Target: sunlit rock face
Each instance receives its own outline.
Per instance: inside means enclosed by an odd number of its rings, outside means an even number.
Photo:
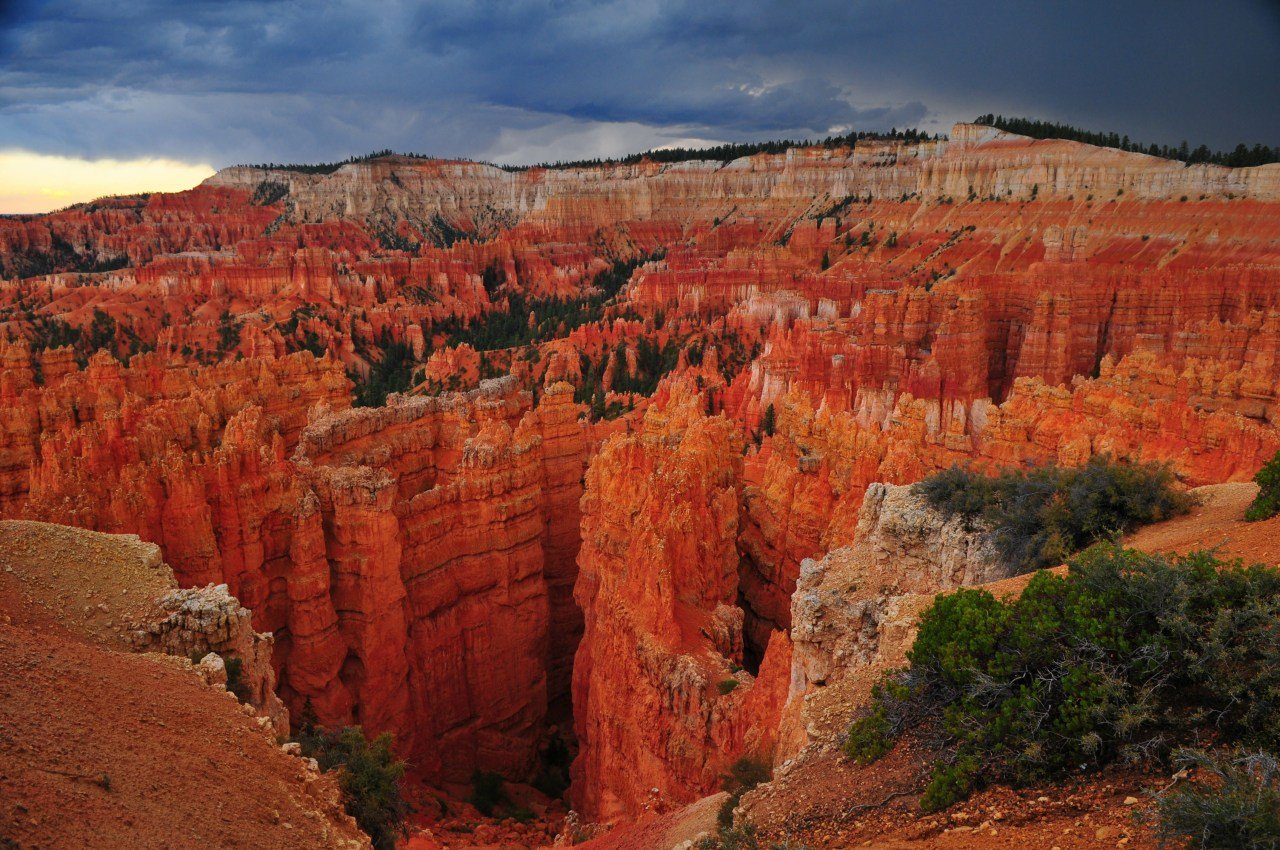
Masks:
[[[97,365],[119,378],[113,410],[101,401],[80,427],[44,435],[24,513],[114,532],[133,532],[162,544],[177,578],[185,586],[223,581],[254,612],[255,627],[274,633],[280,693],[295,713],[314,714],[325,725],[360,723],[370,730],[393,730],[426,774],[465,780],[475,768],[523,776],[532,770],[550,699],[567,712],[570,664],[582,621],[571,597],[585,440],[569,386],[550,387],[536,412],[511,378],[470,393],[439,398],[395,398],[383,409],[333,410],[314,391],[284,392],[314,412],[303,428],[287,428],[288,411],[254,404],[253,381],[227,383],[248,395],[225,422],[212,416],[232,403],[194,387],[191,395],[155,401],[128,391],[129,371],[105,360]],[[296,365],[300,378],[325,382],[340,390],[326,402],[345,405],[348,383],[330,362],[297,355],[276,367]],[[60,409],[43,407],[59,388],[27,389],[36,409],[53,417]],[[251,375],[279,374],[258,360]],[[209,381],[221,376],[217,368],[196,373]]]

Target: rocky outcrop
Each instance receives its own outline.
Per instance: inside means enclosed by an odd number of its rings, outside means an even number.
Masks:
[[[17,615],[19,627],[71,634],[85,643],[117,651],[130,651],[175,656],[189,669],[192,662],[208,683],[228,687],[274,737],[289,735],[289,716],[275,690],[276,678],[271,663],[273,636],[254,631],[251,613],[221,585],[179,590],[171,569],[163,562],[160,548],[133,535],[104,534],[54,524],[24,521],[0,521],[0,565],[17,592],[0,583],[0,600],[22,611],[3,612],[7,624]],[[24,617],[26,612],[39,610],[47,620]]]
[[[201,588],[175,589],[156,600],[153,608],[132,633],[133,648],[141,652],[158,652],[199,660],[199,667],[253,707],[270,725],[276,735],[287,738],[290,730],[288,713],[275,691],[275,674],[271,664],[273,636],[253,631],[250,612],[229,594],[225,584]]]
[[[0,794],[18,802],[0,812],[0,831],[24,846],[69,846],[106,849],[124,846],[256,846],[369,850],[370,842],[345,811],[336,776],[280,746],[278,736],[288,732],[287,717],[272,688],[271,636],[253,632],[248,612],[222,586],[179,591],[156,545],[135,538],[29,521],[0,521],[0,670],[14,697],[0,701],[0,722],[23,733],[0,738]]]
[[[1001,581],[1014,574],[997,559],[982,529],[969,529],[961,517],[944,518],[909,487],[876,483],[866,489],[852,546],[834,549],[819,560],[804,560],[791,604],[792,662],[788,700],[782,724],[784,745],[779,754],[779,762],[812,742],[829,747],[848,720],[849,706],[866,701],[878,672],[902,663],[913,638],[916,616],[939,591]]]

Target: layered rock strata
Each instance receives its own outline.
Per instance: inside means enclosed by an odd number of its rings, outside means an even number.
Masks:
[[[687,386],[677,385],[663,405],[649,409],[641,433],[613,437],[590,466],[583,502],[583,537],[576,594],[587,624],[574,667],[574,714],[580,753],[573,766],[575,804],[590,817],[611,820],[649,806],[683,802],[715,790],[726,767],[745,752],[768,759],[789,650],[785,634],[772,644],[757,677],[743,669],[743,612],[738,606],[737,535],[741,441],[729,419],[703,416],[701,398]]]
[[[102,201],[51,215],[0,220],[0,337],[0,395],[0,511],[135,533],[159,543],[183,585],[225,584],[276,637],[272,659],[289,708],[396,734],[431,775],[465,779],[474,767],[528,775],[540,735],[574,711],[581,749],[573,794],[588,815],[610,818],[709,789],[729,758],[769,752],[798,618],[795,590],[822,591],[806,558],[833,565],[868,540],[893,537],[860,521],[881,496],[876,482],[908,483],[959,461],[990,471],[1005,465],[1082,462],[1095,455],[1168,462],[1186,484],[1247,479],[1276,451],[1280,366],[1280,168],[1204,167],[959,124],[948,141],[799,149],[737,160],[508,171],[483,165],[388,156],[315,175],[279,169],[228,169],[192,192]],[[347,411],[352,383],[379,380],[398,359],[423,368],[418,393],[478,385],[473,394],[394,398],[382,409]],[[824,677],[821,653],[864,651],[806,632],[799,650],[807,688]],[[981,578],[966,566],[957,575],[919,574],[883,603]],[[616,261],[649,258],[625,281],[610,279]],[[863,635],[876,617],[851,614],[848,635]],[[807,726],[790,708],[783,739]],[[596,285],[622,288],[602,305]]]

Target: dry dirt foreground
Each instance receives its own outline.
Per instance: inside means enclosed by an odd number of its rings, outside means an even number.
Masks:
[[[284,754],[227,693],[208,686],[180,659],[126,652],[122,636],[131,615],[172,584],[170,575],[151,547],[127,538],[38,523],[0,522],[0,846],[24,848],[235,848],[368,848],[367,840],[341,812],[332,783],[307,773],[303,760]]]

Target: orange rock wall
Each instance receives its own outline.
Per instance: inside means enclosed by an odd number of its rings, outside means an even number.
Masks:
[[[48,216],[0,219],[0,340],[0,383],[0,509],[156,539],[185,584],[226,580],[275,640],[282,692],[296,713],[308,699],[321,719],[394,730],[428,772],[463,780],[473,767],[528,774],[540,734],[572,715],[580,746],[573,796],[587,814],[611,819],[704,793],[736,754],[768,752],[785,687],[792,594],[802,560],[854,542],[863,494],[873,481],[908,483],[951,464],[1078,463],[1097,453],[1169,461],[1188,484],[1247,479],[1276,449],[1280,362],[1280,168],[1203,167],[958,124],[948,142],[801,149],[737,160],[510,172],[479,164],[386,157],[324,174],[229,168],[190,192],[101,201]],[[404,343],[432,389],[475,386],[482,372],[480,352],[444,346],[447,334],[509,305],[509,295],[579,297],[612,261],[653,255],[598,320],[529,350],[486,351],[484,363],[514,376],[466,395],[402,398],[379,410],[347,411],[351,375],[368,375],[388,343]],[[675,371],[652,397],[617,419],[585,423],[569,387],[620,345],[632,370],[642,341],[681,346]],[[138,354],[125,367],[103,353],[77,368],[96,343]],[[601,386],[617,387],[611,361]],[[724,676],[742,683],[721,695]]]
[[[583,539],[576,592],[587,623],[573,671],[574,717],[581,751],[573,766],[574,804],[593,818],[612,820],[651,807],[683,802],[714,791],[725,768],[746,750],[767,751],[771,729],[785,693],[790,661],[784,635],[758,678],[741,669],[743,612],[737,606],[738,485],[741,448],[734,424],[722,417],[705,417],[699,396],[682,385],[662,407],[648,410],[641,433],[612,438],[591,465],[583,501]]]
[[[570,595],[575,571],[577,515],[586,440],[568,385],[549,387],[537,412],[510,380],[490,382],[470,395],[395,400],[389,407],[330,412],[320,403],[305,428],[288,429],[265,407],[248,403],[218,429],[191,398],[147,404],[130,394],[120,415],[102,416],[43,444],[25,514],[115,532],[132,532],[161,544],[182,585],[224,582],[254,612],[256,628],[275,633],[279,691],[298,717],[308,702],[321,724],[362,724],[370,731],[391,730],[425,774],[464,782],[476,768],[528,779],[546,723],[549,696],[560,717],[567,713],[569,669],[581,625]],[[303,353],[288,362],[316,362]],[[118,366],[100,357],[96,369]]]

